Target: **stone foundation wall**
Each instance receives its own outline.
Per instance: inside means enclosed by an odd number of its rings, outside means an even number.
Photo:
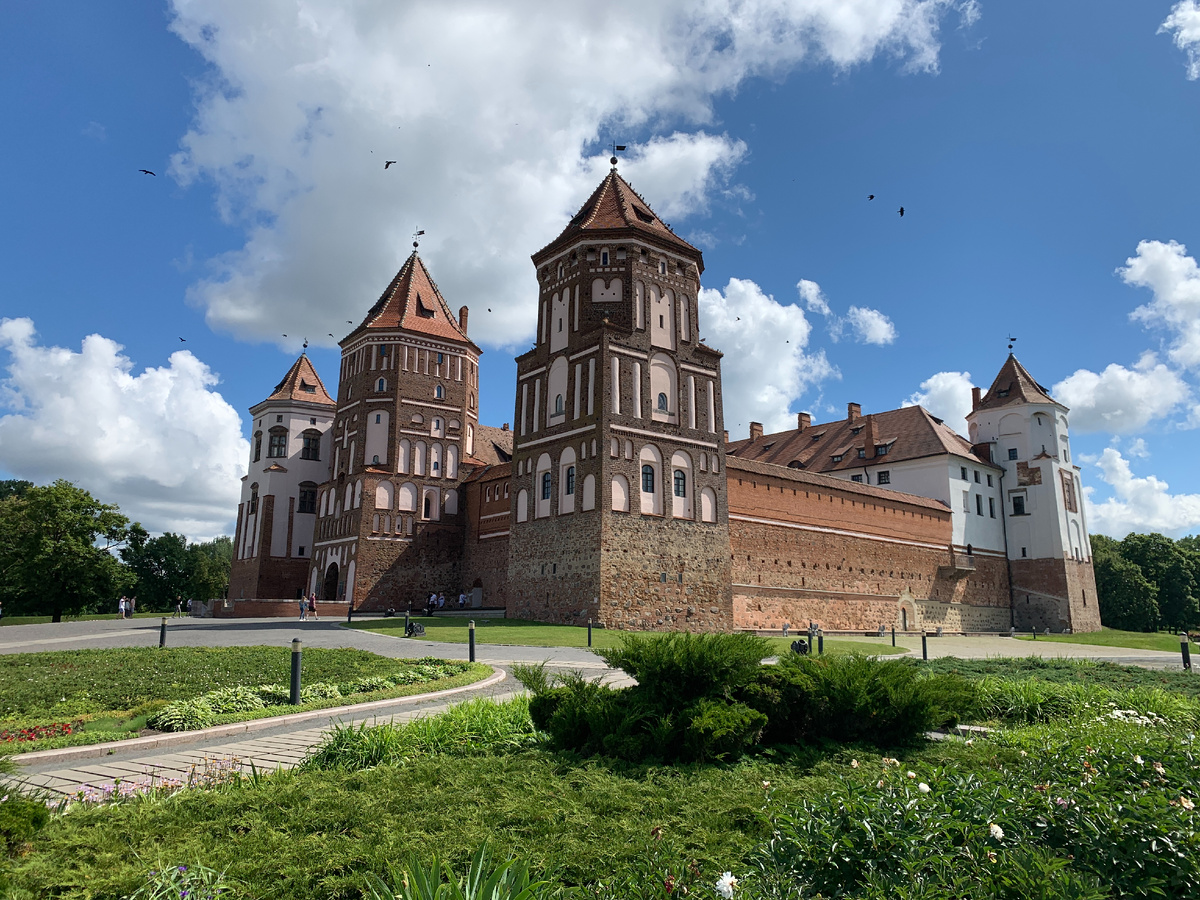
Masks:
[[[569,516],[534,519],[513,525],[512,544],[507,567],[507,617],[570,624],[586,624],[587,617],[599,618],[597,599],[601,594],[601,510],[573,513]],[[569,518],[569,527],[563,522]]]
[[[1030,630],[1041,631],[1047,628],[1056,633],[1068,628],[1075,632],[1097,631],[1101,628],[1092,563],[1068,559],[1013,559],[1011,563],[1013,579],[1014,613],[1018,630]]]
[[[687,520],[608,512],[606,518],[602,560],[602,588],[599,619],[609,628],[645,630],[728,631],[734,630],[733,599],[730,583],[729,534],[723,523],[702,523]]]
[[[445,592],[448,601],[466,587],[462,582],[463,530],[460,526],[425,523],[419,525],[411,539],[383,538],[362,538],[357,545],[355,576],[355,608],[374,611],[423,607],[431,592]]]

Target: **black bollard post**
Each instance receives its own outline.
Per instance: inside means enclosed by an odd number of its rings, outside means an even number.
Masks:
[[[474,620],[469,620],[469,661],[473,663],[476,657],[475,646],[475,624]]]
[[[1181,652],[1184,670],[1191,671],[1192,667],[1191,662],[1189,640],[1187,632],[1180,633],[1181,648]]]
[[[162,617],[160,626],[159,647],[164,649],[166,645],[167,625],[167,617]],[[1186,643],[1186,635],[1184,639]]]
[[[352,603],[348,603],[347,620],[347,624],[351,624],[352,618],[352,614],[353,610]]]
[[[822,633],[818,633],[817,639],[818,641],[818,655],[823,655],[824,636],[822,631]]]
[[[297,638],[292,640],[290,695],[290,705],[300,705],[301,677],[302,641]]]
[[[405,621],[404,632],[405,636],[408,636],[410,631],[410,613],[406,610],[405,617]]]
[[[927,641],[927,636],[923,629],[921,638],[922,642],[922,656],[923,660],[928,660]]]
[[[891,642],[893,647],[897,646],[896,645],[896,630],[894,624],[891,629]]]
[[[589,616],[587,624],[587,645],[590,649],[593,645],[592,620]]]

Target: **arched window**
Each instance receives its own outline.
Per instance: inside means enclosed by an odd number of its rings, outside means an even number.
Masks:
[[[375,504],[375,509],[386,510],[391,510],[393,497],[393,486],[391,482],[385,481],[380,481],[376,487]]]
[[[668,398],[666,393],[660,392],[657,396],[657,409],[661,412],[668,412],[669,407],[668,404]]]
[[[321,435],[319,431],[313,430],[308,430],[302,433],[302,443],[301,458],[305,460],[320,460],[320,451]]]
[[[595,475],[587,474],[584,479],[582,495],[582,509],[586,511],[591,510],[595,508]]]
[[[262,434],[261,431],[254,434],[254,446],[253,461],[257,462],[261,460],[262,446]]]
[[[382,392],[386,390],[386,379],[382,378],[377,380],[376,389],[378,392]]]
[[[431,496],[427,494],[424,498],[423,509],[423,518],[428,519],[431,517],[432,505],[431,507],[432,500]]]
[[[569,466],[566,470],[564,492],[567,495],[573,495],[575,492],[575,466]]]
[[[564,405],[564,398],[561,393],[556,395],[554,403],[555,414],[559,415],[563,414],[565,410]]]
[[[516,513],[518,522],[525,522],[528,518],[528,492],[523,489],[517,494]]]
[[[684,498],[687,496],[687,479],[686,472],[681,469],[675,469],[673,476],[673,491],[675,497]]]
[[[287,430],[281,427],[271,428],[269,436],[268,450],[267,454],[268,458],[283,458],[287,456]]]
[[[435,387],[435,399],[443,399],[445,395],[444,387],[440,384]]]
[[[642,466],[641,472],[642,480],[642,491],[645,493],[653,493],[655,490],[655,471],[652,465],[647,464]]]
[[[258,510],[259,491],[259,487],[257,483],[251,485],[251,491],[249,503],[249,514],[256,514]]]
[[[398,510],[401,511],[411,512],[416,510],[417,502],[417,490],[416,485],[410,482],[406,482],[400,488],[398,494]]]
[[[611,509],[615,511],[630,512],[630,506],[629,487],[626,479],[623,475],[617,474],[612,477],[611,486]]]
[[[551,498],[551,492],[552,478],[551,473],[548,471],[542,474],[541,485],[541,496],[542,500],[547,501]]]
[[[712,488],[706,486],[701,492],[700,503],[701,501],[701,521],[710,523],[716,521],[716,495]]]

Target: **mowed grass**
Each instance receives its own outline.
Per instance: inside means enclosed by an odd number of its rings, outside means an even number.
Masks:
[[[475,620],[477,645],[487,644],[517,646],[587,648],[587,626],[572,626],[503,618],[487,619],[481,617]],[[425,637],[416,639],[465,644],[469,639],[469,620],[465,618],[413,616],[412,621],[422,624],[426,630]],[[906,653],[905,648],[894,648],[887,642],[842,638],[825,639],[825,653],[857,652],[882,655]],[[400,637],[404,637],[404,618],[400,617],[352,623],[349,627]],[[635,634],[655,634],[659,632],[634,632],[592,628],[592,650],[614,649],[619,646],[622,635]],[[797,635],[785,639],[781,637],[768,638],[775,652],[788,652]]]
[[[47,624],[52,622],[52,617],[48,615],[44,616],[19,616],[4,615],[0,620],[0,626],[39,624]],[[64,617],[64,621],[95,621],[108,620],[121,621],[115,612],[108,614],[91,614],[69,617]],[[136,612],[133,619],[156,618],[172,615],[173,612]]]
[[[291,648],[285,647],[250,646],[221,648],[139,648],[95,649],[0,655],[0,719],[131,709],[150,701],[185,700],[221,687],[290,682]],[[304,651],[302,668],[304,683],[347,681],[358,677],[389,674],[402,670],[409,661],[379,656],[362,650],[309,648]]]
[[[1151,669],[1134,666],[1124,666],[1084,659],[1055,659],[1032,656],[1023,658],[964,659],[945,657],[923,661],[916,659],[907,662],[932,673],[956,674],[974,680],[989,676],[1014,681],[1032,680],[1063,684],[1074,684],[1121,690],[1152,688],[1175,692],[1191,698],[1200,698],[1200,678],[1182,670]]]
[[[1028,635],[1017,635],[1018,640],[1043,641],[1148,650],[1153,650],[1180,653],[1180,639],[1177,634],[1132,632],[1105,628],[1100,631],[1087,633],[1039,635],[1035,637]]]

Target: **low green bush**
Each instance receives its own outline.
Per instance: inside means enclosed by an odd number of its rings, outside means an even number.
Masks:
[[[261,696],[252,689],[244,687],[231,687],[204,694],[203,698],[215,713],[220,714],[249,711],[264,708],[266,705]]]
[[[391,680],[383,676],[368,676],[338,685],[342,695],[349,695],[386,690],[394,685]]]
[[[224,873],[202,865],[167,865],[148,873],[145,884],[130,895],[126,900],[221,900],[234,897],[232,884],[227,881]]]
[[[212,725],[217,714],[204,698],[200,697],[189,700],[181,700],[167,705],[148,719],[149,727],[162,731],[172,732],[202,729]]]
[[[985,676],[979,683],[980,704],[979,711],[983,717],[1015,724],[1026,724],[1084,717],[1124,718],[1128,717],[1155,718],[1185,726],[1193,726],[1200,722],[1200,702],[1180,694],[1155,687],[1137,686],[1123,691],[1086,683],[1060,683],[1031,679],[1015,680],[994,676]]]
[[[621,669],[634,678],[643,692],[654,697],[663,708],[681,708],[705,697],[729,697],[739,688],[755,680],[760,671],[762,660],[773,653],[767,641],[754,635],[715,633],[697,634],[676,632],[659,635],[623,635],[618,648],[600,651],[600,655],[610,667]]]
[[[436,858],[427,867],[414,858],[401,867],[390,867],[387,880],[375,875],[370,876],[370,900],[540,900],[561,894],[557,888],[544,881],[534,881],[530,878],[528,861],[511,859],[498,865],[493,864],[490,852],[485,844],[476,851],[464,876],[456,879],[451,869]]]

